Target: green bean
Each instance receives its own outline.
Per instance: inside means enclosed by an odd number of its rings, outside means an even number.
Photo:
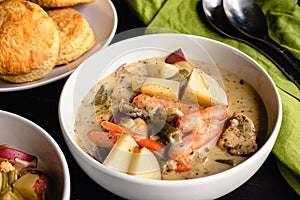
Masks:
[[[96,92],[94,100],[94,105],[96,106],[101,105],[108,106],[110,102],[110,98],[109,98],[111,91],[107,91],[109,90],[105,89],[105,85],[101,85],[101,86],[97,92]]]
[[[17,180],[17,171],[16,170],[12,170],[7,173],[8,175],[8,184],[10,185]]]
[[[177,142],[181,140],[182,140],[182,132],[180,130],[166,122],[164,126],[159,133],[156,134],[160,135],[160,137],[162,141],[160,142],[167,143],[172,143]]]
[[[7,187],[9,186],[8,181],[8,177],[7,173],[3,172],[1,174],[2,178],[1,183],[1,191],[2,191]]]
[[[17,194],[13,192],[11,187],[9,187],[5,188],[1,193],[1,197],[0,195],[1,200],[20,200],[20,198]]]
[[[127,102],[124,100],[122,100],[119,105],[119,108],[120,112],[124,113],[130,116],[131,117],[140,117],[144,119],[150,118],[149,117],[149,113],[145,110],[137,107],[132,104]]]

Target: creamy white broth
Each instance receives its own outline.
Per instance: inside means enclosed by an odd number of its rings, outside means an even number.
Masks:
[[[260,97],[253,87],[251,86],[237,75],[223,68],[220,68],[221,73],[223,78],[223,82],[228,98],[230,116],[235,112],[241,112],[245,114],[252,119],[255,125],[257,132],[257,139],[260,147],[265,140],[267,129],[267,117],[264,105]],[[163,179],[175,180],[176,179],[187,179],[207,176],[221,172],[231,168],[239,164],[248,158],[247,157],[232,155],[222,150],[217,146],[215,146],[208,155],[206,159],[200,164],[198,163],[201,162],[197,160],[197,156],[195,156],[193,166],[194,166],[191,171],[178,173],[173,171],[163,173]],[[218,160],[231,160],[234,162],[234,166],[220,162],[215,161]]]
[[[243,113],[253,120],[257,133],[259,147],[264,141],[267,128],[267,115],[263,103],[255,90],[238,76],[221,67],[219,67],[222,77],[225,90],[228,97],[229,111],[230,117],[235,112],[241,112]],[[101,130],[101,128],[95,120],[96,115],[95,112],[94,101],[95,93],[100,89],[101,85],[105,85],[109,88],[114,88],[118,79],[114,72],[112,74],[104,78],[95,85],[84,98],[77,112],[75,123],[75,132],[78,137],[78,142],[85,151],[93,157],[101,160],[105,156],[107,152],[101,152],[105,155],[99,155],[99,148],[87,139],[86,133],[90,130]],[[195,155],[192,164],[192,170],[186,172],[164,171],[162,175],[162,179],[187,179],[201,177],[217,173],[228,169],[244,161],[248,157],[236,156],[231,155],[215,146],[203,161],[202,157],[200,161]],[[140,61],[134,64],[143,63],[155,63],[164,61],[165,57],[159,58],[152,58],[145,61]],[[227,161],[229,160],[233,162],[229,164],[215,161],[218,160]],[[138,79],[136,76],[132,77],[127,77],[127,81],[133,78]]]

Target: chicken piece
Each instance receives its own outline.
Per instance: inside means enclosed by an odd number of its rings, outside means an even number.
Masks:
[[[217,144],[221,149],[226,150],[231,154],[233,155],[246,156],[254,153],[258,148],[258,146],[256,140],[256,132],[254,124],[252,120],[245,115],[241,113],[234,113],[231,119],[230,120],[230,124],[222,134],[219,139]]]
[[[15,170],[15,169],[12,164],[8,161],[6,160],[4,160],[0,162],[0,172],[8,173],[10,171]]]

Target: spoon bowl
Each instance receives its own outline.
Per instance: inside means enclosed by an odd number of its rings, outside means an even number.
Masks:
[[[265,18],[264,14],[257,4],[255,4],[253,0],[223,0],[223,6],[225,14],[230,22],[240,31],[248,36],[256,39],[265,40],[270,40],[268,33],[267,24],[266,18]]]
[[[202,8],[206,18],[210,25],[225,36],[245,43],[262,52],[262,53],[266,53],[261,50],[265,48],[265,47],[263,43],[257,41],[242,33],[231,24],[226,15],[223,8],[223,0],[202,0]],[[199,9],[198,12],[200,12]]]
[[[236,29],[230,22],[227,18],[222,5],[222,0],[202,0],[202,7],[207,20],[213,27],[226,36],[235,39],[239,39],[240,41],[243,37],[243,35],[236,30]],[[246,43],[246,40],[242,40],[245,41]]]

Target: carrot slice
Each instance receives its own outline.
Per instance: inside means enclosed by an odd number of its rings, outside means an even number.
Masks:
[[[139,146],[148,148],[149,150],[154,151],[158,151],[162,149],[164,145],[161,143],[151,139],[152,138],[144,138],[146,139],[141,139],[137,141],[135,142],[137,142]]]
[[[164,145],[161,143],[150,138],[144,136],[140,134],[134,132],[130,130],[120,126],[111,122],[106,121],[102,121],[101,124],[105,129],[112,132],[121,133],[126,133],[132,136],[135,140],[139,146],[148,148],[150,150],[154,151],[158,151],[162,149]]]

